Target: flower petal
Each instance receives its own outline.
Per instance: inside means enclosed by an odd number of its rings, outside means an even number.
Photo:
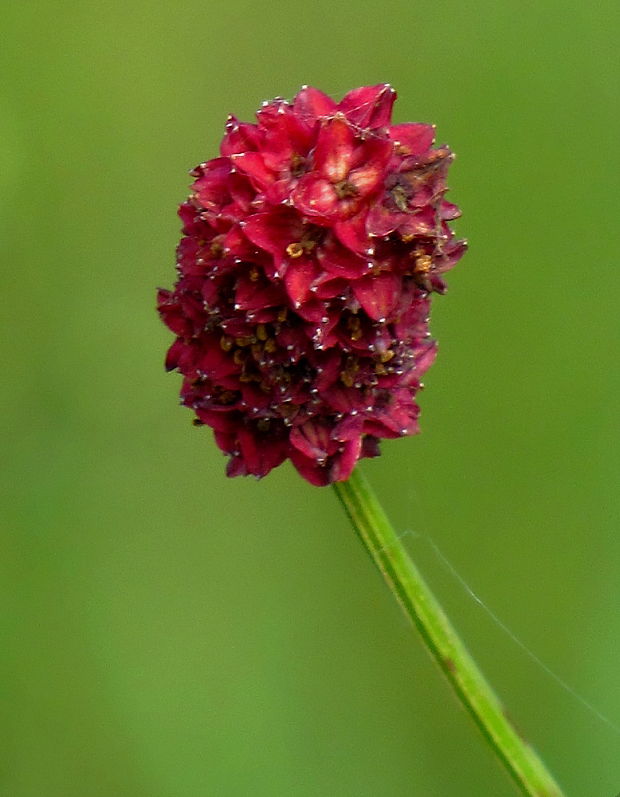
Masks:
[[[433,363],[436,357],[437,351],[437,342],[432,340],[420,342],[413,350],[415,366],[415,372],[418,379],[422,377],[423,375]]]
[[[370,194],[382,184],[393,149],[391,141],[382,141],[376,140],[367,142],[357,153],[356,161],[363,160],[363,164],[353,169],[348,175],[347,182],[356,188],[358,195],[365,197]]]
[[[390,123],[392,107],[397,96],[395,90],[388,84],[380,84],[373,86],[363,87],[350,91],[338,105],[338,109],[345,114],[347,118],[352,124],[365,128],[375,128],[385,126]]]
[[[323,122],[320,129],[314,156],[314,163],[319,175],[335,184],[346,179],[349,172],[353,159],[355,143],[355,135],[349,124],[341,117],[335,117]]]
[[[248,176],[257,190],[262,191],[266,188],[274,181],[275,177],[274,173],[266,166],[264,157],[261,153],[255,152],[243,152],[231,156],[231,161],[234,167],[244,174]]]
[[[277,442],[268,437],[268,445],[264,434],[257,433],[246,427],[241,427],[237,433],[237,437],[246,474],[251,474],[261,479],[286,458],[286,447],[281,442]]]
[[[397,275],[386,271],[376,275],[370,275],[355,281],[352,286],[354,294],[367,314],[375,321],[381,321],[389,319],[398,303],[402,287],[402,279]]]
[[[403,213],[395,212],[390,210],[383,204],[377,202],[372,205],[369,211],[366,222],[366,227],[368,235],[376,237],[384,237],[395,231],[398,227],[404,215]]]
[[[323,357],[319,359],[316,369],[317,375],[315,382],[316,389],[320,391],[325,391],[338,381],[342,367],[342,360],[341,353],[337,351],[332,350],[325,353]]]
[[[329,474],[329,482],[346,481],[350,476],[360,456],[362,441],[360,435],[350,440],[347,440],[343,445],[340,453],[334,457]]]
[[[336,102],[331,98],[316,88],[304,86],[294,99],[293,107],[296,113],[303,119],[313,121],[320,117],[333,115],[337,108]]]
[[[289,297],[294,307],[298,308],[312,297],[311,290],[314,281],[320,274],[320,270],[314,259],[303,256],[299,258],[290,260],[287,265],[284,277],[284,283]]]
[[[452,220],[461,217],[461,212],[458,206],[450,202],[444,200],[441,204],[441,215],[442,219],[447,220]]]
[[[401,235],[410,236],[431,236],[437,233],[438,224],[437,211],[431,206],[426,206],[421,209],[413,213],[403,214],[401,223],[398,228]]]
[[[165,368],[167,372],[175,369],[179,366],[187,348],[185,343],[181,339],[177,338],[168,351],[165,360]]]
[[[249,312],[263,308],[278,306],[286,304],[286,297],[280,285],[272,283],[262,277],[257,280],[252,279],[249,275],[242,275],[237,280],[235,288],[235,306],[238,310]]]
[[[346,279],[356,279],[361,277],[368,272],[368,263],[367,258],[362,257],[344,246],[337,239],[332,239],[325,242],[318,254],[318,258],[321,265],[325,270],[334,276]]]
[[[292,200],[295,207],[302,213],[315,219],[317,223],[322,223],[337,211],[338,199],[335,189],[331,182],[325,179],[310,174],[301,178],[292,194]]]
[[[445,247],[442,254],[437,260],[437,272],[442,273],[452,268],[465,253],[468,247],[468,242],[465,240],[458,240],[452,242]]]
[[[366,227],[366,223],[367,211],[362,212],[345,220],[336,221],[333,228],[335,234],[341,243],[350,250],[360,255],[368,255],[373,253],[373,248],[371,243],[368,238],[368,233]]]
[[[398,143],[400,151],[405,155],[420,155],[429,150],[435,140],[435,129],[433,125],[418,123],[405,123],[391,126],[388,131],[391,139]]]
[[[226,133],[220,145],[220,151],[222,156],[229,156],[238,153],[257,150],[259,143],[259,132],[257,126],[254,124],[239,122],[234,116],[230,116],[226,125]]]
[[[304,232],[304,225],[302,220],[294,210],[289,208],[276,208],[267,212],[254,214],[246,218],[243,224],[243,231],[246,237],[257,246],[273,255],[276,259],[275,264],[277,272],[286,255],[287,248],[290,244],[300,242]]]
[[[258,113],[260,127],[264,134],[262,149],[266,165],[275,171],[292,170],[299,166],[299,160],[307,155],[313,143],[313,127],[302,119],[285,103],[281,103],[277,107],[267,106]]]
[[[289,438],[291,445],[307,457],[321,463],[325,461],[333,448],[333,444],[330,439],[328,425],[318,423],[314,421],[309,421],[302,425],[294,427],[291,431]]]
[[[231,172],[231,166],[228,158],[217,158],[199,167],[199,175],[192,186],[195,198],[203,208],[219,211],[228,193],[227,184],[228,178]]]
[[[289,456],[292,463],[302,477],[311,484],[315,486],[326,486],[330,483],[329,474],[326,468],[319,464],[313,459],[306,456],[293,446],[291,446]]]

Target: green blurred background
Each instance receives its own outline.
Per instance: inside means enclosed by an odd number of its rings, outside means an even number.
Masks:
[[[471,251],[450,276],[450,293],[435,302],[433,325],[441,355],[425,382],[421,437],[385,443],[383,457],[364,466],[397,526],[430,537],[474,590],[531,650],[613,721],[620,725],[618,420],[619,188],[617,163],[620,7],[616,1],[515,3],[399,0],[379,2],[123,2],[22,2],[4,6],[0,114],[0,230],[3,266],[3,546],[4,588],[2,797],[448,797],[508,797],[515,793],[405,622],[347,524],[331,490],[309,487],[287,464],[263,481],[224,479],[224,459],[177,401],[179,375],[165,375],[161,363],[171,336],[154,313],[155,286],[171,286],[178,229],[175,206],[186,196],[189,168],[215,154],[227,112],[249,120],[261,101],[310,83],[338,96],[357,85],[389,81],[399,90],[395,121],[432,121],[457,154],[450,195],[465,211],[457,229],[471,240]],[[620,791],[620,736],[559,687],[513,643],[451,576],[425,539],[408,536],[408,545],[528,739],[533,741],[572,797],[612,797]]]

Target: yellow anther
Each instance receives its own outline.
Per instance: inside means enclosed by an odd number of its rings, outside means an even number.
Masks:
[[[220,346],[222,350],[226,351],[230,351],[233,347],[234,341],[231,337],[224,335],[220,340]]]
[[[277,348],[277,344],[274,338],[268,338],[265,342],[264,346],[264,350],[269,353],[273,353]]]
[[[290,166],[289,166],[291,174],[295,177],[299,177],[304,173],[305,169],[305,159],[297,153],[293,153],[290,159]]]
[[[295,242],[289,244],[286,248],[286,253],[292,258],[298,258],[304,254],[304,248],[300,242]]]
[[[393,199],[398,209],[402,212],[406,212],[408,209],[407,194],[403,186],[398,184],[392,188],[390,192]]]
[[[431,270],[432,264],[432,256],[425,254],[416,257],[414,271],[418,274],[427,274]]]
[[[350,331],[350,338],[354,341],[359,340],[362,336],[361,324],[360,319],[356,316],[350,316],[347,321],[347,326]]]
[[[261,341],[266,341],[268,337],[268,333],[265,324],[258,324],[256,328],[256,337]]]
[[[357,187],[353,184],[344,179],[337,183],[333,187],[335,192],[338,198],[341,199],[352,197],[357,195],[358,191]]]
[[[350,356],[346,359],[345,368],[340,374],[340,378],[344,385],[348,387],[353,387],[355,380],[355,376],[359,369],[360,368],[358,358]]]
[[[290,403],[285,403],[278,406],[277,409],[280,415],[285,418],[292,418],[297,412],[299,408],[295,403],[289,402]]]

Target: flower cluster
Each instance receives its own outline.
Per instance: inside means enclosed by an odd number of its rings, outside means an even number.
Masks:
[[[289,458],[302,476],[316,486],[347,479],[358,459],[378,455],[378,440],[414,434],[418,430],[416,392],[436,353],[428,328],[430,294],[446,290],[441,275],[463,255],[466,243],[455,239],[447,223],[459,215],[458,207],[445,200],[447,170],[453,156],[447,146],[433,147],[434,127],[426,124],[390,124],[395,92],[388,84],[351,90],[339,104],[315,88],[304,87],[290,103],[280,98],[262,105],[254,125],[229,117],[219,157],[200,164],[191,174],[195,178],[189,199],[179,209],[184,235],[178,247],[178,279],[173,291],[159,290],[158,308],[164,322],[177,336],[167,355],[166,368],[179,370],[184,377],[180,400],[195,412],[195,424],[212,426],[218,446],[229,456],[227,474],[263,476]]]

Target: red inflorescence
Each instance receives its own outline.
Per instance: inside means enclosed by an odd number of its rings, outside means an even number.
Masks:
[[[414,399],[423,374],[433,362],[436,348],[428,330],[430,294],[446,290],[441,277],[464,253],[466,242],[456,239],[446,222],[459,216],[459,208],[445,200],[447,168],[454,156],[446,146],[433,147],[434,127],[426,124],[389,124],[396,91],[385,84],[350,91],[339,104],[315,88],[304,87],[290,103],[280,98],[262,105],[254,125],[229,117],[219,156],[194,169],[192,194],[179,208],[184,234],[178,248],[178,279],[173,291],[159,290],[158,309],[165,324],[178,336],[167,354],[166,367],[183,373],[182,403],[195,411],[195,424],[212,426],[218,446],[230,457],[226,473],[262,477],[289,457],[302,476],[316,486],[347,479],[358,459],[378,455],[378,440],[417,433],[419,408]]]

